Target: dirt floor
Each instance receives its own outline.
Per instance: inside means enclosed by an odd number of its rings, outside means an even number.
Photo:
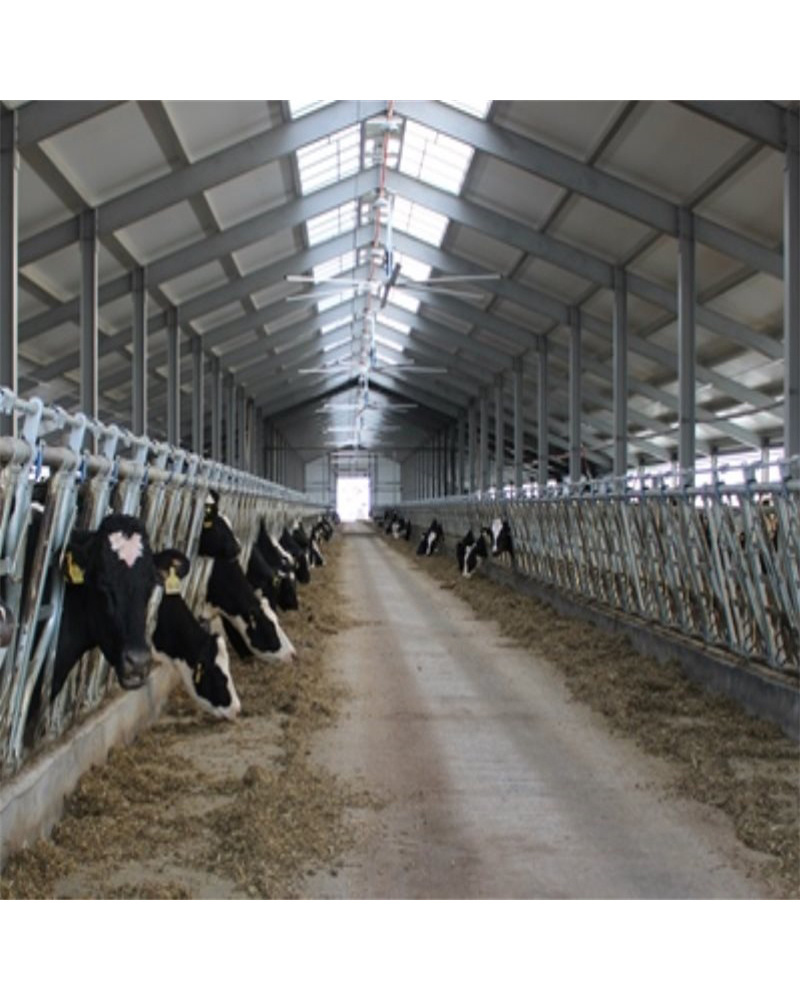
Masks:
[[[233,666],[244,713],[235,723],[216,722],[200,714],[180,689],[173,694],[166,715],[131,746],[114,751],[107,764],[88,773],[68,801],[65,815],[51,838],[11,858],[0,877],[0,898],[302,898],[304,882],[321,873],[335,879],[340,862],[362,836],[356,818],[385,806],[363,782],[346,781],[326,769],[311,752],[316,736],[335,724],[349,693],[326,672],[325,651],[331,636],[351,625],[337,590],[337,565],[344,540],[338,534],[325,549],[327,563],[300,592],[301,610],[281,616],[299,655],[295,664],[270,667],[250,661]],[[409,542],[386,541],[472,607],[480,618],[495,619],[514,645],[547,657],[563,674],[574,698],[590,705],[604,725],[667,765],[673,795],[712,806],[731,818],[741,842],[765,857],[759,876],[778,898],[800,898],[800,763],[797,746],[772,725],[756,721],[725,700],[707,694],[684,679],[677,667],[663,666],[634,652],[625,639],[609,635],[483,578],[461,579],[453,557],[418,558]]]
[[[459,574],[455,557],[442,553],[429,558],[416,556],[413,543],[387,538],[387,543],[436,578],[441,586],[466,601],[480,618],[497,621],[502,632],[519,645],[550,660],[562,674],[574,698],[590,706],[614,733],[633,740],[644,752],[668,764],[672,794],[717,808],[732,819],[737,837],[745,846],[766,856],[758,874],[778,897],[800,899],[800,748],[775,725],[750,717],[734,702],[706,691],[686,678],[675,663],[661,664],[636,652],[625,637],[608,634],[591,624],[563,616],[543,603],[479,575],[466,579]]]

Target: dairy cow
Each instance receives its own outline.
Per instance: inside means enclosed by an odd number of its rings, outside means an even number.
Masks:
[[[310,573],[308,556],[304,548],[296,539],[293,532],[285,527],[279,539],[280,546],[295,560],[295,572],[296,578],[299,583],[305,584],[310,582]]]
[[[424,532],[417,549],[417,555],[422,555],[431,556],[439,546],[444,537],[444,530],[440,523],[435,519],[433,519],[428,529]]]
[[[230,671],[229,656],[221,622],[217,615],[206,627],[195,618],[183,599],[180,582],[187,574],[190,564],[189,559],[178,550],[168,549],[156,555],[155,561],[163,591],[152,641],[159,657],[174,666],[191,698],[204,710],[217,718],[232,720],[240,713],[241,706]]]
[[[134,689],[143,685],[152,667],[152,651],[146,635],[146,617],[148,604],[158,580],[153,555],[144,526],[139,519],[127,515],[112,514],[103,519],[96,531],[75,529],[71,534],[58,569],[64,576],[63,602],[48,696],[51,701],[59,694],[69,675],[84,653],[98,647],[114,671],[120,686],[125,689]],[[25,577],[29,576],[41,522],[41,507],[35,505],[26,545]],[[42,701],[44,674],[40,673],[32,693],[26,729],[34,723]],[[51,600],[52,588],[48,577],[44,582],[43,603]]]
[[[482,561],[487,558],[489,553],[488,544],[491,537],[487,529],[483,529],[476,540],[471,529],[457,544],[456,551],[459,568],[465,578],[471,577]]]
[[[513,547],[510,524],[508,520],[496,518],[492,522],[491,527],[489,530],[491,537],[491,556],[496,557],[507,551],[513,557]]]
[[[294,647],[281,627],[267,599],[257,595],[238,561],[240,546],[231,529],[230,525],[218,511],[216,496],[212,493],[207,503],[198,552],[214,560],[207,588],[207,602],[221,614],[226,633],[238,654],[243,657],[253,655],[265,661],[287,660],[295,655]]]

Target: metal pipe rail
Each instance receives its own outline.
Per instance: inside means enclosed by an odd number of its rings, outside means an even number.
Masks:
[[[10,645],[0,649],[0,776],[14,775],[40,746],[52,742],[101,704],[116,688],[114,673],[98,651],[88,653],[74,669],[53,704],[44,705],[36,732],[25,726],[32,697],[40,676],[47,691],[52,674],[64,592],[63,576],[58,570],[72,527],[95,529],[109,512],[126,513],[143,519],[154,552],[167,547],[179,548],[193,560],[183,587],[185,600],[195,613],[202,614],[211,561],[197,556],[205,500],[211,488],[220,494],[220,506],[243,545],[243,565],[256,537],[261,517],[273,531],[295,518],[308,519],[323,509],[300,493],[180,449],[134,435],[121,428],[47,406],[37,399],[25,400],[0,387],[0,414],[16,417],[17,436],[0,438],[0,598],[15,622]],[[35,548],[26,571],[26,553],[34,503],[34,486],[41,517]],[[148,607],[148,624],[152,633],[160,597],[158,589]]]
[[[639,618],[774,669],[795,680],[800,672],[800,458],[780,463],[780,481],[761,482],[762,465],[746,466],[743,484],[726,486],[718,475],[709,486],[689,487],[694,478],[676,471],[673,486],[662,476],[645,478],[641,473],[621,480],[601,480],[547,488],[534,497],[519,491],[403,503],[397,510],[421,530],[438,518],[450,543],[498,518],[509,520],[514,547],[513,570],[568,595]]]

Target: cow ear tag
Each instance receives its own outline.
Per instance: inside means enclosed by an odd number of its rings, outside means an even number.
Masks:
[[[80,566],[74,560],[71,551],[66,551],[66,575],[70,582],[75,585],[79,585],[83,584],[85,580],[84,573]]]
[[[181,587],[181,583],[174,566],[170,566],[169,571],[165,580],[164,588],[166,594],[173,594],[180,593]]]

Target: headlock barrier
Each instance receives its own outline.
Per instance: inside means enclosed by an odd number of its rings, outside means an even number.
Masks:
[[[193,561],[183,587],[184,600],[196,614],[202,613],[212,560],[196,556],[206,500],[211,489],[220,495],[219,511],[228,518],[242,546],[241,560],[245,566],[261,520],[277,536],[289,521],[316,516],[322,509],[302,494],[172,446],[137,437],[120,428],[45,405],[38,399],[23,399],[6,389],[0,389],[0,418],[19,427],[13,436],[0,437],[0,630],[7,645],[0,646],[0,781],[16,772],[43,744],[50,744],[80,722],[118,688],[114,674],[98,650],[85,655],[51,705],[45,696],[33,732],[28,711],[40,675],[47,692],[52,674],[64,593],[63,556],[72,528],[95,529],[109,512],[127,514],[143,520],[153,551],[177,547]],[[42,513],[31,564],[25,571],[27,537],[35,510]],[[148,607],[148,634],[152,634],[161,588],[155,591]]]
[[[741,468],[743,483],[725,485],[720,468],[708,486],[687,486],[690,475],[639,475],[550,487],[534,495],[481,495],[404,503],[398,509],[400,515],[411,520],[418,533],[435,518],[442,524],[449,547],[497,518],[509,521],[513,543],[512,570],[574,599],[658,625],[678,636],[693,638],[754,665],[770,668],[795,687],[800,669],[800,457],[766,467],[758,463]],[[766,483],[768,472],[778,472]]]

